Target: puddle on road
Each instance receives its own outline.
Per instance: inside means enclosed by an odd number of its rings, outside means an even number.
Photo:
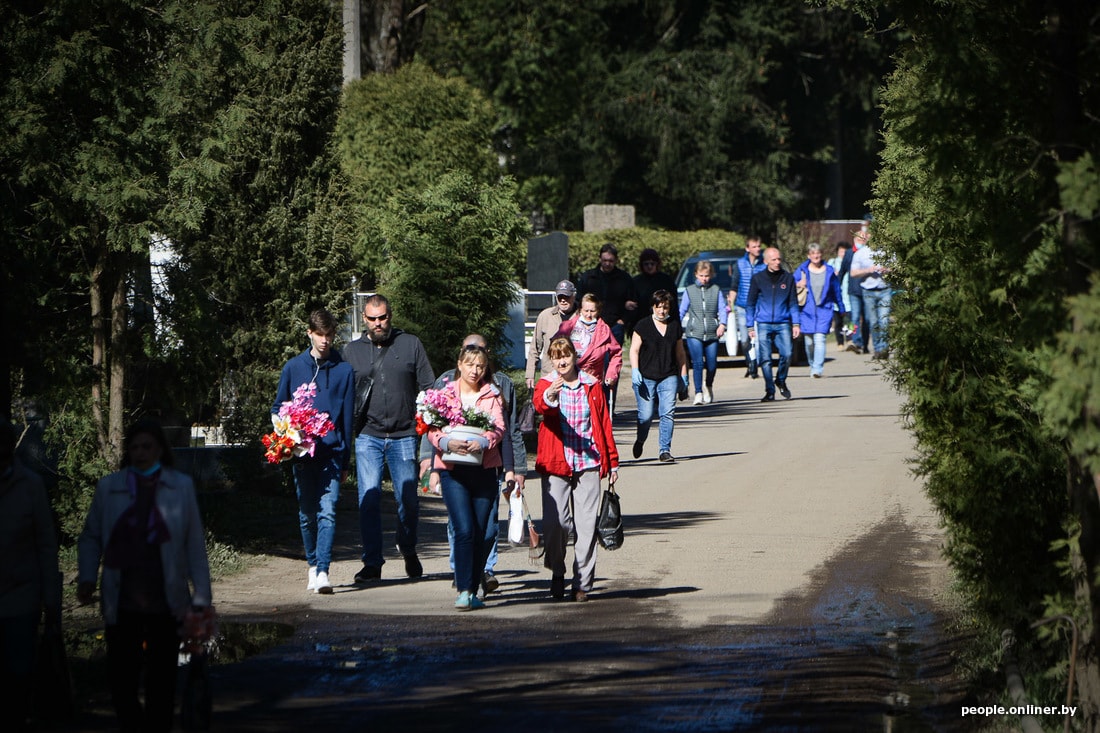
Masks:
[[[223,679],[228,695],[242,676],[263,691],[263,703],[246,707],[239,720],[226,712],[226,730],[238,722],[266,731],[297,730],[304,726],[335,731],[411,729],[421,732],[454,730],[456,725],[484,730],[628,730],[634,733],[677,731],[764,731],[786,733],[968,731],[959,713],[966,692],[954,671],[954,652],[960,640],[947,637],[940,612],[905,592],[916,584],[924,560],[913,532],[900,522],[886,522],[820,568],[804,591],[782,600],[767,623],[682,628],[653,588],[615,592],[585,605],[545,603],[545,612],[520,622],[501,623],[491,611],[453,617],[357,616],[354,630],[332,626],[324,634],[300,641],[275,658],[270,653]],[[531,599],[502,598],[498,602],[531,603]]]

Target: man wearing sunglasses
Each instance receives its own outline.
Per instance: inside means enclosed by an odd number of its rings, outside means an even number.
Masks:
[[[540,312],[537,318],[527,357],[525,376],[528,389],[532,389],[538,377],[553,370],[546,352],[550,342],[564,321],[569,319],[575,310],[577,289],[570,280],[562,280],[555,288],[556,304]],[[537,374],[537,369],[541,362],[541,374]]]
[[[392,326],[390,303],[384,296],[376,294],[367,299],[363,313],[365,333],[345,348],[344,355],[355,371],[355,446],[363,567],[355,576],[355,583],[367,583],[380,578],[384,561],[381,513],[381,484],[384,462],[392,479],[397,509],[397,546],[403,557],[407,576],[414,579],[423,575],[423,569],[416,552],[418,516],[418,442],[415,427],[416,397],[419,392],[432,387],[435,377],[422,343],[418,338]]]

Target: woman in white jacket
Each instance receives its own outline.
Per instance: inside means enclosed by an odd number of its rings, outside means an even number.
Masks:
[[[144,419],[127,430],[122,469],[99,480],[79,543],[78,599],[84,603],[91,602],[101,561],[101,607],[106,627],[110,688],[121,731],[168,731],[172,729],[180,624],[188,610],[205,608],[211,604],[211,584],[203,530],[192,479],[172,468],[172,454],[160,424]],[[138,691],[143,668],[145,672],[144,708],[139,700]]]

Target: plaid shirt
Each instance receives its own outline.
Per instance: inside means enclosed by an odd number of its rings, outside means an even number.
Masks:
[[[591,417],[591,410],[584,384],[596,380],[585,372],[579,372],[580,380],[575,387],[563,386],[559,396],[559,410],[561,415],[562,437],[565,460],[575,474],[600,467],[600,456],[594,440]]]

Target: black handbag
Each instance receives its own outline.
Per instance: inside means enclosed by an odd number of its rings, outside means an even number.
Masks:
[[[536,430],[536,412],[532,403],[529,399],[523,407],[517,417],[516,424],[520,432],[524,434],[533,434]]]
[[[211,727],[212,710],[213,706],[207,654],[203,653],[191,653],[189,663],[182,668],[183,684],[180,706],[181,726],[184,731],[209,731]]]
[[[615,550],[623,546],[624,534],[619,495],[614,491],[614,486],[610,485],[602,494],[597,527],[597,538],[601,547],[607,550]]]

